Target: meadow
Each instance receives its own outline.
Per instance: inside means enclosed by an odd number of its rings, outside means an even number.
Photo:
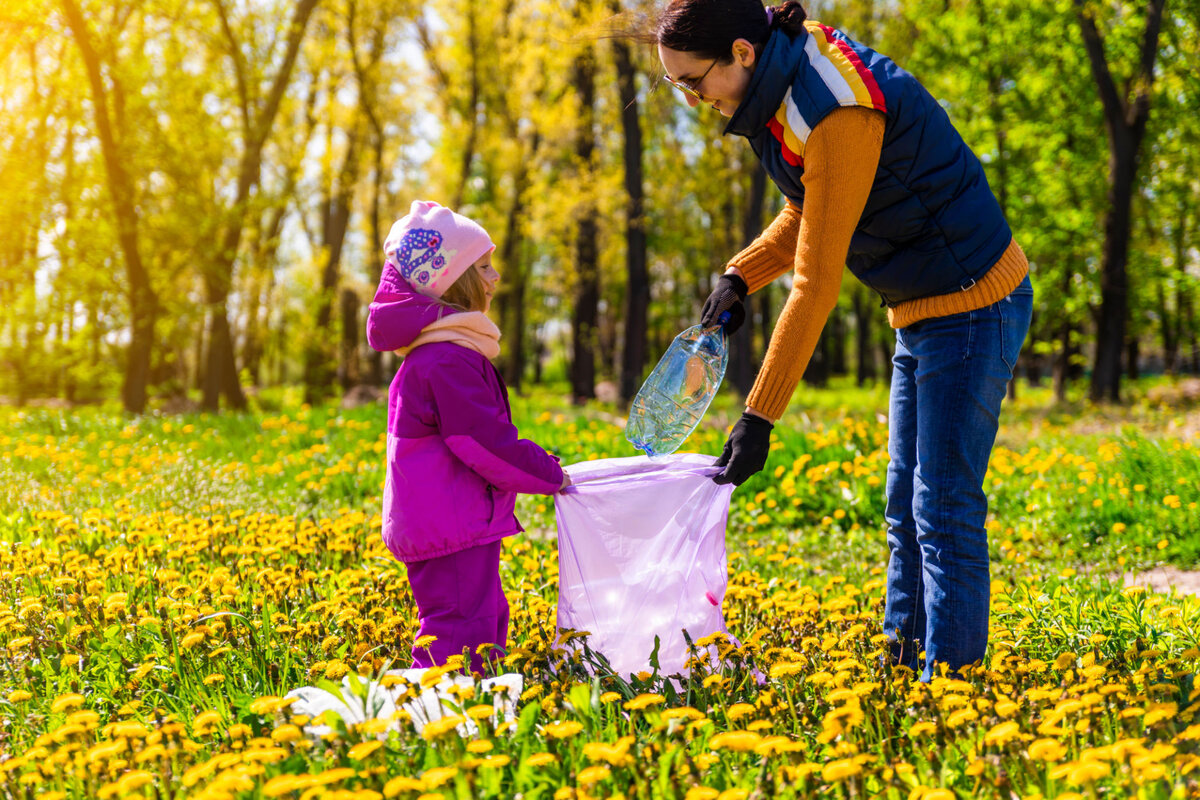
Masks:
[[[258,396],[249,415],[123,415],[114,409],[0,409],[0,703],[0,796],[18,798],[676,798],[686,800],[827,796],[938,800],[967,795],[989,798],[1200,797],[1200,600],[1124,583],[1123,575],[1163,565],[1194,569],[1200,561],[1200,444],[1195,409],[1143,397],[1121,410],[1052,404],[1043,390],[1023,386],[1007,413],[987,478],[993,588],[991,647],[982,666],[924,684],[880,658],[886,550],[882,521],[886,450],[886,389],[801,390],[776,430],[769,468],[734,492],[728,529],[729,581],[723,612],[737,643],[715,636],[696,643],[717,653],[680,682],[655,672],[591,677],[554,629],[557,571],[552,499],[525,496],[517,509],[528,533],[507,541],[502,571],[513,614],[507,655],[496,670],[523,674],[525,689],[513,720],[500,719],[480,688],[464,690],[446,723],[381,735],[391,719],[334,728],[317,739],[283,696],[291,689],[405,666],[416,616],[403,571],[380,542],[378,513],[385,447],[383,407],[304,407],[288,392]],[[544,390],[512,403],[522,434],[552,448],[566,462],[633,454],[610,406],[573,407]],[[734,398],[723,398],[684,449],[717,454],[735,414]],[[478,729],[461,735],[467,717]]]

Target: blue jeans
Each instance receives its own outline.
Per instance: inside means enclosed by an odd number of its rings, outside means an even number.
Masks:
[[[922,321],[898,330],[890,398],[889,463],[886,488],[889,558],[884,626],[895,662],[919,670],[918,652],[927,653],[921,680],[930,681],[936,662],[955,669],[983,660],[987,643],[990,594],[989,556],[985,523],[988,503],[982,485],[997,431],[1000,408],[1031,321],[1033,293],[1028,277],[1008,296],[996,304],[975,311]]]

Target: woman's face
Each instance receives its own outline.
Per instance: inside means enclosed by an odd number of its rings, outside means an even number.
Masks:
[[[693,90],[699,97],[683,92],[689,106],[694,107],[702,102],[710,105],[726,117],[731,117],[746,96],[756,59],[754,47],[746,39],[736,39],[732,46],[732,61],[725,63],[708,58],[698,57],[696,53],[674,50],[660,44],[657,48],[667,77],[675,84],[681,84]]]

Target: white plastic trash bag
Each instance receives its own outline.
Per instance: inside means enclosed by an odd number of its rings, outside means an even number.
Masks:
[[[603,654],[617,674],[626,675],[649,669],[657,635],[660,675],[687,674],[688,649],[682,631],[686,630],[693,641],[716,632],[727,633],[721,607],[727,584],[725,529],[733,485],[717,486],[711,478],[721,470],[713,466],[715,457],[697,454],[679,454],[653,458],[643,456],[582,462],[566,468],[574,485],[555,497],[560,559],[558,629],[590,632],[589,647]]]
[[[307,734],[319,738],[331,730],[321,717],[326,711],[335,714],[349,726],[374,719],[393,720],[388,730],[400,730],[401,720],[397,718],[397,711],[406,711],[417,733],[421,732],[428,723],[457,713],[462,701],[448,690],[455,687],[473,687],[476,681],[461,674],[441,676],[436,682],[422,688],[418,696],[398,703],[408,686],[420,687],[428,669],[389,670],[384,675],[401,677],[404,681],[389,687],[352,675],[344,676],[340,689],[336,692],[317,687],[307,686],[293,690],[286,696],[298,698],[292,707],[292,712],[310,716],[311,722],[304,727]],[[523,676],[516,673],[508,673],[480,681],[480,689],[491,692],[497,723],[514,719],[515,709],[523,689]],[[477,729],[476,724],[468,717],[459,727],[461,735],[473,735]]]

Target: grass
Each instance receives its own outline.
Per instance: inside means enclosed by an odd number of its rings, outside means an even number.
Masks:
[[[479,722],[478,732],[464,737],[452,722],[419,733],[407,722],[383,736],[387,721],[335,729],[315,740],[283,697],[289,689],[404,666],[417,617],[403,571],[378,540],[384,409],[304,408],[289,392],[266,396],[247,414],[125,417],[113,409],[0,411],[0,643],[8,656],[0,670],[0,793],[14,797],[401,797],[576,797],[735,798],[784,796],[943,798],[966,794],[988,797],[1195,797],[1200,769],[1199,602],[1121,585],[1119,573],[1164,564],[1194,568],[1200,545],[1200,446],[1184,432],[1194,410],[1149,402],[1147,385],[1121,414],[1082,403],[1052,407],[1044,389],[1024,387],[1009,409],[987,480],[993,571],[992,634],[988,660],[976,670],[922,684],[880,660],[883,581],[882,481],[886,464],[885,388],[801,390],[777,430],[769,467],[734,493],[728,530],[730,584],[723,610],[736,643],[715,635],[698,641],[691,678],[672,681],[654,672],[593,677],[580,650],[565,646],[553,629],[558,569],[549,498],[523,497],[517,510],[529,533],[506,543],[502,571],[513,612],[508,654],[497,670],[521,672],[527,688],[512,721],[496,717],[478,684],[464,691],[457,713]],[[622,437],[616,408],[568,406],[551,390],[512,401],[522,434],[554,449],[566,462],[634,454]],[[686,449],[716,453],[738,408],[735,397],[721,397]]]

